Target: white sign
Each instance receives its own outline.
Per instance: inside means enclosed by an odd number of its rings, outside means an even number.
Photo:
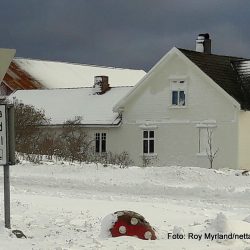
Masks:
[[[6,105],[0,105],[0,165],[6,165],[7,163],[7,133],[6,124],[7,126],[6,117]]]

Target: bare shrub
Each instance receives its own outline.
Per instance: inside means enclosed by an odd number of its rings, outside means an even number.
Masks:
[[[142,156],[142,167],[148,167],[153,165],[156,164],[157,160],[158,160],[157,156],[143,155]]]
[[[19,152],[31,153],[36,153],[38,147],[40,136],[41,131],[40,130],[40,126],[49,124],[49,120],[45,115],[44,111],[36,109],[34,106],[24,104],[16,100],[14,103],[15,111],[15,121],[16,143],[16,150]]]
[[[124,151],[125,152],[120,153],[120,154],[109,152],[99,154],[99,153],[94,155],[94,157],[89,161],[91,162],[100,163],[104,165],[102,166],[107,166],[108,164],[117,165],[121,168],[125,168],[133,164],[133,162],[130,158],[128,153]]]
[[[18,161],[20,164],[21,160],[23,160],[27,161],[37,164],[41,163],[41,162],[43,159],[43,157],[44,156],[35,154],[21,153],[20,152],[16,154],[17,163]]]
[[[68,120],[63,124],[60,133],[46,132],[47,127],[44,125],[49,125],[49,119],[45,117],[44,111],[36,109],[34,106],[28,105],[15,101],[16,137],[16,150],[21,153],[25,159],[38,164],[42,159],[41,155],[46,155],[48,160],[54,157],[62,159],[67,161],[90,162],[100,163],[106,166],[110,164],[118,165],[121,169],[133,164],[127,152],[122,152],[121,154],[117,154],[109,152],[100,154],[95,153],[92,143],[93,141],[87,134],[81,126],[82,117],[74,117],[76,119]]]
[[[114,164],[119,166],[120,168],[124,168],[128,167],[128,166],[133,164],[133,162],[130,158],[128,153],[124,151],[123,152],[119,154],[115,154],[110,152],[108,156],[108,161],[110,164]]]
[[[46,155],[48,159],[52,160],[53,156],[60,156],[61,148],[63,147],[63,143],[58,136],[54,135],[46,134],[47,135],[43,135],[41,139],[39,140],[38,151],[37,153],[42,155]]]
[[[80,127],[81,121],[81,117],[76,117],[75,119],[66,121],[63,126],[61,136],[60,134],[61,144],[60,153],[63,157],[72,161],[76,160],[81,162],[87,160],[88,150],[93,140],[90,140],[86,132]]]
[[[87,150],[90,144],[87,135],[80,127],[81,122],[81,118],[77,117],[72,120],[67,120],[62,127],[62,131],[60,135],[49,133],[45,133],[47,128],[43,125],[49,125],[49,119],[45,115],[44,111],[36,109],[35,106],[23,104],[17,100],[14,102],[15,112],[16,136],[16,150],[23,153],[30,154],[27,158],[27,160],[31,160],[32,162],[37,161],[34,155],[47,155],[50,159],[55,155],[64,159],[72,161],[76,160],[81,161],[85,160],[87,156]]]

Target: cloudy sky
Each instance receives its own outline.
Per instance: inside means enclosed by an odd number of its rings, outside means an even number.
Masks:
[[[174,46],[189,49],[195,49],[195,39],[199,33],[210,33],[213,53],[250,57],[250,0],[244,0],[22,0],[0,0],[0,48],[15,48],[19,57],[53,60],[121,67],[143,69],[148,70],[169,50]]]

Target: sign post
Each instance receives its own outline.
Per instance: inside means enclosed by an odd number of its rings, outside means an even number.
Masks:
[[[7,165],[3,166],[4,174],[4,204],[5,222],[5,227],[9,229],[11,228],[10,219],[10,188],[9,171],[9,165],[5,164]]]
[[[10,182],[9,169],[9,165],[14,165],[15,163],[15,145],[14,122],[14,105],[0,104],[0,163],[3,167],[4,175],[4,203],[5,223],[5,227],[10,229],[11,228],[10,219]]]

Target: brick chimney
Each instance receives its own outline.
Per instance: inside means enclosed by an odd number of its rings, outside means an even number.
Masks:
[[[95,76],[94,80],[94,84],[93,88],[94,90],[94,94],[99,94],[99,95],[103,94],[109,90],[110,88],[108,80],[108,76]]]
[[[209,38],[209,34],[207,33],[203,34],[199,34],[197,39],[196,40],[196,51],[199,52],[205,53],[207,54],[211,54],[211,39]]]

